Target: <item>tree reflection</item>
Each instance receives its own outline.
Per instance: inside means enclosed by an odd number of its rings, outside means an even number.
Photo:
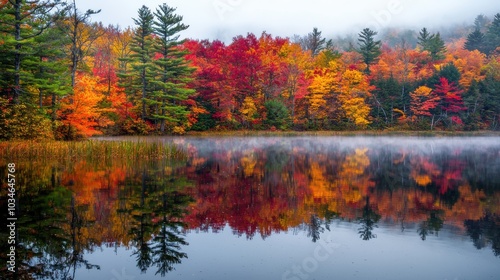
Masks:
[[[157,171],[151,167],[147,169],[145,167],[140,175],[140,186],[131,185],[132,192],[129,196],[122,198],[127,200],[130,206],[128,212],[132,219],[132,223],[129,231],[132,238],[132,243],[136,248],[132,255],[136,256],[137,267],[144,273],[152,266],[158,267],[156,273],[162,276],[174,269],[174,265],[180,263],[183,258],[187,258],[187,254],[181,252],[182,246],[188,245],[183,236],[182,230],[185,226],[182,219],[186,213],[186,207],[192,200],[190,196],[176,191],[187,184],[182,176],[170,176],[161,171]]]
[[[179,220],[185,215],[184,206],[191,202],[191,197],[175,192],[169,194],[164,193],[161,197],[162,207],[155,213],[161,217],[161,218],[157,225],[160,229],[158,234],[153,239],[154,245],[152,249],[153,251],[153,262],[158,268],[156,274],[160,273],[161,276],[174,269],[174,264],[180,263],[182,258],[187,258],[187,254],[180,251],[183,245],[188,245],[183,236],[181,231],[186,225]]]
[[[312,241],[315,242],[320,239],[320,234],[324,232],[325,228],[323,226],[323,222],[318,216],[313,214],[310,219],[310,223],[308,223],[307,228],[307,232],[308,230],[307,236],[312,238]]]
[[[373,238],[377,238],[375,234],[373,234],[373,229],[377,227],[378,227],[376,223],[380,220],[381,216],[373,210],[373,209],[370,205],[370,197],[366,197],[365,201],[365,205],[363,208],[362,213],[362,217],[358,218],[358,222],[362,225],[361,226],[358,230],[358,233],[363,240],[369,240]]]
[[[417,231],[424,242],[429,234],[434,234],[437,236],[439,231],[440,231],[443,226],[443,221],[441,217],[440,218],[441,213],[440,211],[432,210],[429,214],[428,220],[421,222]]]
[[[466,220],[464,223],[468,234],[471,238],[475,247],[478,249],[481,249],[487,246],[487,244],[491,244],[493,252],[495,256],[500,256],[500,216],[495,214],[487,213],[480,219],[475,221],[473,220]]]
[[[47,172],[50,176],[37,177],[35,172],[29,168],[21,169],[27,181],[18,189],[17,196],[19,203],[17,227],[17,263],[18,271],[15,276],[3,270],[0,275],[2,279],[30,279],[34,278],[51,279],[74,279],[77,268],[82,267],[89,269],[100,269],[99,265],[92,264],[84,258],[84,253],[91,250],[95,245],[93,240],[82,235],[82,229],[89,227],[92,223],[85,214],[86,209],[75,204],[74,193],[70,190],[60,185],[59,180],[56,180],[56,168],[39,168],[38,171]],[[34,165],[32,168],[36,169],[40,166]]]

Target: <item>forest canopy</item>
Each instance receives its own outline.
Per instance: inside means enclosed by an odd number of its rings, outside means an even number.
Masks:
[[[75,1],[66,2],[45,0],[28,1],[0,0],[0,140],[42,138],[72,140],[101,134],[114,135],[183,134],[190,131],[251,130],[438,130],[500,130],[500,12],[490,18],[481,14],[468,27],[456,27],[451,36],[423,27],[419,30],[387,29],[380,34],[368,28],[361,29],[353,41],[322,37],[322,31],[314,27],[309,34],[285,38],[266,33],[238,35],[229,44],[216,40],[180,39],[183,31],[189,28],[175,8],[165,4],[151,8],[143,5],[134,17],[134,26],[125,29],[92,21],[92,17],[101,10],[80,11]]]

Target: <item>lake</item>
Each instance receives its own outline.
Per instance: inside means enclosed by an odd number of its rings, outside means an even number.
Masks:
[[[345,137],[306,136],[302,137],[152,137],[98,138],[103,141],[153,141],[175,143],[187,152],[186,160],[144,160],[133,162],[88,162],[78,159],[66,165],[43,162],[18,163],[18,175],[20,179],[18,239],[22,245],[18,257],[26,262],[22,274],[39,279],[98,279],[121,280],[144,279],[291,279],[500,279],[500,137]]]

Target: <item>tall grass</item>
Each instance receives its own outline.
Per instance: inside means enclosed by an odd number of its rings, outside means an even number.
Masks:
[[[0,142],[0,158],[7,160],[55,160],[61,162],[65,162],[78,160],[97,161],[104,161],[117,160],[124,161],[147,160],[170,159],[186,159],[186,152],[172,144],[149,142],[115,141],[102,141],[90,140],[88,141],[68,142],[52,141],[46,142],[24,141],[16,141]]]

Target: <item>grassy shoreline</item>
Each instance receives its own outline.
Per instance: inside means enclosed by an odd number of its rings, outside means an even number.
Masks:
[[[66,162],[78,159],[83,159],[97,161],[122,160],[133,160],[166,159],[184,159],[186,155],[185,151],[172,144],[138,141],[101,141],[97,140],[75,141],[66,142],[60,141],[38,141],[16,140],[10,141],[0,142],[0,159],[7,159],[11,160],[24,159],[37,160],[35,159],[54,160]]]

